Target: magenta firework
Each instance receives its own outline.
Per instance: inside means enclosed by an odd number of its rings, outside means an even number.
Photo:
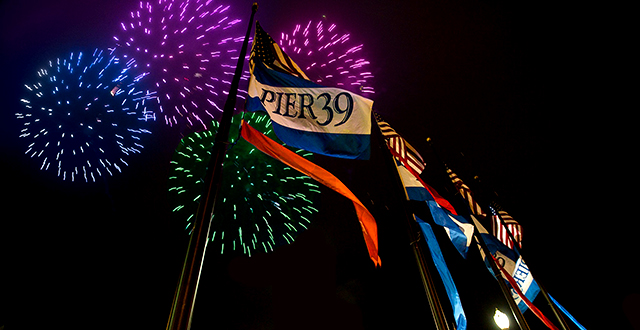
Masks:
[[[113,54],[113,49],[107,50],[96,49],[91,52],[74,52],[50,61],[36,72],[33,80],[24,85],[25,93],[21,100],[23,111],[15,114],[24,123],[19,136],[29,142],[25,154],[38,161],[41,170],[55,171],[62,180],[95,182],[97,177],[121,172],[123,167],[128,165],[125,159],[142,151],[145,136],[151,133],[148,128],[150,121],[155,121],[155,115],[147,106],[157,103],[154,93],[139,89],[138,85],[145,77],[144,73],[136,72],[135,60],[119,58]]]
[[[243,37],[239,20],[229,16],[230,7],[215,0],[157,0],[139,2],[136,9],[132,10],[125,21],[121,22],[119,32],[113,37],[121,51],[133,58],[145,68],[153,85],[149,87],[157,92],[159,103],[158,116],[168,125],[185,125],[197,130],[208,127],[212,119],[219,117],[227,95],[237,62]],[[240,92],[239,97],[243,102],[245,93]]]
[[[280,46],[300,67],[311,80],[326,86],[333,86],[341,88],[369,97],[375,92],[371,82],[374,77],[370,67],[370,63],[364,56],[364,45],[352,40],[350,34],[340,30],[336,24],[328,24],[325,19],[316,21],[309,21],[303,24],[295,25],[292,31],[281,33],[279,41],[275,38]]]

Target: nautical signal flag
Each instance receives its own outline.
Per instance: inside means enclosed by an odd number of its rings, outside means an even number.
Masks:
[[[268,113],[272,121],[274,132],[287,145],[324,155],[352,159],[369,159],[370,153],[371,113],[373,101],[343,89],[323,86],[309,80],[291,58],[287,56],[266,32],[265,33],[257,22],[250,60],[251,75],[248,90],[248,98],[244,108],[248,111],[264,111]]]

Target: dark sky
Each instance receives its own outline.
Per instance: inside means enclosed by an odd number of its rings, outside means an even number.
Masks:
[[[581,9],[553,3],[514,4],[506,1],[308,1],[260,1],[257,17],[266,32],[277,33],[297,23],[326,16],[364,44],[375,72],[374,109],[424,156],[428,166],[421,177],[454,203],[459,202],[426,139],[432,137],[437,154],[481,197],[498,193],[497,201],[524,227],[525,257],[538,279],[586,328],[631,328],[623,312],[625,306],[638,309],[639,290],[633,270],[635,221],[627,167],[631,147],[620,109],[626,109],[612,75],[619,64],[606,49],[614,49],[600,17]],[[113,32],[134,1],[40,1],[0,2],[2,49],[1,166],[5,176],[2,225],[5,289],[0,322],[8,329],[63,327],[67,329],[108,328],[158,329],[165,325],[187,242],[180,221],[171,217],[166,193],[169,159],[181,136],[176,132],[159,124],[141,156],[120,174],[95,184],[63,182],[24,155],[25,142],[18,138],[20,125],[13,114],[20,111],[19,95],[23,84],[39,64],[80,47],[109,47]],[[350,203],[323,189],[321,211],[311,226],[294,244],[251,258],[207,254],[193,329],[338,329],[431,328],[432,321],[401,217],[391,195],[381,152],[374,137],[371,161],[347,161],[317,156],[317,162],[334,173],[371,208],[378,221],[382,267],[376,270],[368,259]],[[451,266],[472,330],[490,327],[494,307],[508,311],[496,285],[482,265],[473,246],[467,261],[461,259],[444,239],[440,245]],[[233,11],[247,23],[251,1],[233,1]],[[532,329],[543,329],[542,324],[529,312],[525,315]],[[544,301],[538,297],[535,304],[544,309]]]

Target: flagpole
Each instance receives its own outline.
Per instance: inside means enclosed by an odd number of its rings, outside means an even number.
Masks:
[[[204,181],[207,185],[198,209],[197,217],[191,234],[181,274],[179,279],[166,328],[168,330],[187,330],[191,328],[196,295],[210,230],[211,218],[222,180],[222,166],[227,147],[230,128],[237,96],[237,92],[245,58],[250,34],[253,23],[254,16],[259,6],[254,2],[245,38],[240,53],[228,96],[224,106],[220,126],[216,135],[214,145]]]
[[[557,309],[554,303],[552,302],[548,293],[541,282],[536,279],[536,283],[538,284],[540,291],[550,307],[552,311],[558,320],[562,329],[565,330],[569,330],[568,325],[562,316]],[[516,250],[522,257],[522,248],[518,246],[518,244],[513,235],[511,231],[507,226],[503,218],[496,211],[496,215],[499,220],[501,224],[506,230],[508,234],[509,238],[513,242],[514,246],[514,250]]]
[[[562,330],[569,330],[569,327],[565,320],[551,299],[543,284],[537,279],[536,279],[540,292],[551,309],[554,315],[560,324]],[[506,231],[511,242],[513,242],[513,249],[523,256],[522,249],[518,244],[513,234],[502,217],[499,212],[495,212],[496,217],[499,219],[500,223]],[[487,189],[478,176],[474,176],[474,180],[477,182],[480,187],[480,193],[486,195]],[[531,266],[528,262],[527,266],[531,269]],[[497,197],[497,194],[494,190],[494,193]]]
[[[448,330],[449,327],[436,291],[431,274],[418,240],[415,234],[416,231],[415,226],[416,221],[414,216],[409,214],[406,207],[402,206],[402,210],[407,223],[407,231],[414,256],[417,263],[423,285],[437,330]],[[391,175],[394,179],[396,186],[396,191],[400,191],[400,188],[403,187],[398,169],[392,154],[389,151],[385,142],[385,146],[379,145],[380,149],[386,150],[385,163],[391,173],[395,168],[395,175]],[[378,137],[379,137],[384,144],[384,138],[378,125]],[[403,205],[407,202],[406,189],[402,200]],[[374,122],[378,124],[374,117]]]
[[[486,244],[480,236],[476,227],[474,231],[474,238],[476,242],[480,247],[485,256],[485,260],[488,260],[492,271],[496,277],[496,278],[501,290],[507,301],[514,317],[519,326],[523,330],[529,330],[529,327],[522,313],[515,302],[511,293],[505,282],[505,280],[500,270],[497,266],[494,258],[490,257],[492,255],[489,250]],[[474,225],[475,228],[475,222]]]
[[[518,307],[509,289],[506,284],[501,272],[495,263],[494,259],[489,257],[493,255],[491,254],[483,239],[481,238],[475,223],[473,221],[474,229],[473,237],[485,256],[484,260],[487,260],[493,273],[496,278],[500,288],[509,306],[514,318],[521,330],[529,330],[529,327],[522,313]],[[427,138],[427,141],[435,157],[440,163],[446,167],[445,163],[441,160],[432,144],[431,138]],[[470,210],[468,214],[472,214]]]

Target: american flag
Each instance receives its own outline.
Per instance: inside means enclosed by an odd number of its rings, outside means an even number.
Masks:
[[[258,22],[256,22],[255,36],[252,44],[252,48],[250,58],[250,69],[253,74],[254,62],[256,58],[260,60],[270,69],[296,76],[303,79],[310,80],[305,74],[289,56],[285,53],[282,50],[276,42],[263,30]]]
[[[420,154],[405,140],[393,129],[392,129],[388,123],[380,119],[376,113],[376,120],[388,147],[393,156],[403,163],[405,167],[410,169],[419,176],[425,168],[425,164]]]
[[[449,176],[456,188],[465,200],[468,202],[471,212],[476,216],[483,218],[486,216],[482,210],[479,205],[475,200],[469,188],[455,173],[451,171],[448,167],[446,170]]]
[[[518,244],[521,249],[522,243],[522,228],[517,221],[516,221],[505,211],[501,210],[497,211],[492,207],[490,207],[492,214],[492,219],[493,235],[501,241],[505,245],[512,249],[514,248],[514,244],[509,235],[509,231]],[[506,229],[505,227],[500,219],[501,218],[506,225]]]

